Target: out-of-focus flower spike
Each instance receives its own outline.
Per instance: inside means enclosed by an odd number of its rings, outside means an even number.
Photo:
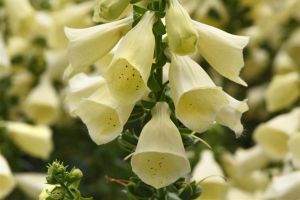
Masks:
[[[190,165],[186,156],[182,140],[179,132],[177,128],[170,119],[170,111],[167,103],[163,102],[158,102],[152,111],[152,118],[144,127],[140,135],[136,150],[131,159],[131,164],[133,172],[137,174],[140,179],[146,183],[158,189],[167,186],[174,182],[179,178],[190,172]]]
[[[242,80],[239,76],[240,72],[244,65],[243,54],[243,48],[247,45],[249,41],[249,37],[233,35],[216,28],[199,22],[193,21],[194,25],[197,30],[199,35],[198,42],[198,49],[200,53],[213,68],[222,75],[227,78],[231,80],[244,86],[247,86],[246,82]]]
[[[10,60],[5,43],[4,42],[3,36],[0,32],[0,78],[3,75],[8,73],[10,69]]]
[[[178,54],[183,55],[192,54],[196,49],[197,42],[198,40],[198,36],[197,32],[192,23],[192,21],[189,15],[186,10],[182,7],[178,1],[179,0],[169,0],[168,3],[168,7],[166,11],[166,26],[169,46],[172,51]]]
[[[107,81],[108,86],[112,95],[121,103],[127,104],[136,102],[141,99],[148,90],[147,84],[150,74],[153,61],[154,50],[155,46],[155,39],[152,30],[153,25],[155,21],[155,17],[154,13],[147,11],[137,25],[127,33],[119,44],[114,53],[114,56],[110,66],[104,76]]]

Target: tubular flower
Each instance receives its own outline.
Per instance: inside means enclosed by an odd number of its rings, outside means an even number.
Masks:
[[[216,122],[225,126],[226,126],[235,132],[237,138],[238,137],[241,135],[243,131],[243,127],[240,121],[242,114],[248,110],[248,106],[246,102],[246,100],[242,101],[239,101],[227,94],[225,94],[229,102],[229,104],[223,107],[218,113],[216,118]]]
[[[129,6],[129,4],[130,0],[97,0],[94,9],[93,21],[98,22],[105,22],[115,20],[119,18]]]
[[[8,164],[5,158],[0,154],[0,199],[4,199],[13,189],[15,185],[15,181],[12,174]]]
[[[19,122],[7,122],[6,127],[8,131],[10,137],[15,144],[22,150],[26,153],[30,154],[30,155],[43,159],[48,159],[49,156],[53,149],[52,134],[51,130],[48,127],[44,126],[34,126]]]
[[[2,34],[0,32],[0,59],[1,57],[0,62],[0,73],[2,74],[8,72],[10,65],[10,61],[5,45]],[[1,74],[0,77],[1,79]]]
[[[58,118],[59,114],[59,98],[55,90],[48,77],[44,76],[41,81],[31,92],[25,101],[24,109],[27,115],[32,119],[39,124],[50,124],[54,122]]]
[[[224,179],[224,175],[219,165],[215,160],[211,151],[203,151],[201,155],[201,159],[200,160],[195,167],[192,175],[192,179],[198,182],[199,182],[199,184],[203,190],[203,194],[196,200],[206,200],[210,199],[219,200],[223,199],[226,194],[227,189],[227,185]]]
[[[254,134],[254,139],[263,149],[269,156],[275,159],[282,159],[287,154],[288,150],[288,142],[291,136],[297,132],[300,125],[300,109],[298,108],[292,111],[292,112],[285,114],[280,115],[261,125],[255,129]]]
[[[70,113],[73,113],[83,99],[93,94],[97,89],[105,84],[105,80],[100,76],[90,77],[83,73],[82,73],[75,75],[69,82],[69,91],[65,99],[67,104],[69,108]]]
[[[170,49],[174,52],[181,55],[191,54],[195,51],[198,39],[198,35],[196,30],[193,25],[190,17],[186,10],[182,7],[178,1],[179,0],[169,0],[169,4],[167,9],[166,12],[166,25],[169,44]]]
[[[105,81],[101,80],[101,84],[97,86],[98,88],[92,95],[87,98],[82,99],[74,110],[74,114],[80,117],[82,121],[86,124],[91,138],[97,145],[104,144],[109,142],[116,138],[121,132],[125,123],[128,119],[133,108],[133,105],[122,105],[112,97],[108,89]]]
[[[40,194],[45,186],[46,180],[46,174],[36,173],[17,173],[19,174],[15,174],[15,178],[18,188],[20,188],[27,196],[32,198],[33,199],[38,199]]]
[[[160,188],[168,185],[174,182],[179,178],[190,172],[190,165],[186,156],[182,140],[179,132],[177,128],[170,119],[170,112],[167,103],[163,102],[158,102],[152,111],[152,118],[144,127],[139,138],[135,153],[133,155],[131,161],[131,165],[134,173],[136,173],[142,181],[156,188]]]
[[[118,42],[121,38],[131,27],[132,17],[127,18],[113,22],[88,28],[81,29],[65,28],[65,33],[69,41],[68,53],[69,61],[75,71],[82,71],[82,68],[87,67],[103,57],[104,56],[111,51],[111,50]]]
[[[287,107],[290,106],[297,101],[300,96],[300,76],[298,72],[292,72],[290,73],[281,75],[277,75],[274,77],[269,85],[266,90],[265,95],[267,110],[271,112],[273,112],[278,111]]]
[[[155,39],[152,31],[152,27],[155,21],[154,13],[150,12],[146,12],[139,23],[124,36],[118,47],[115,51],[113,59],[109,68],[104,75],[107,81],[108,86],[113,96],[121,102],[127,104],[138,101],[148,91],[147,84],[148,79],[150,75],[154,52],[155,43]]]
[[[190,58],[186,56],[177,56],[173,54],[170,68],[169,73],[169,77],[171,92],[171,96],[174,102],[176,110],[176,115],[181,122],[186,126],[191,129],[198,132],[203,132],[207,130],[214,122],[217,116],[217,114],[223,107],[229,103],[225,94],[220,87],[217,87],[204,70],[194,61]]]
[[[249,37],[233,35],[216,28],[199,22],[193,21],[194,25],[197,30],[199,36],[198,41],[198,49],[200,53],[213,68],[219,73],[225,77],[233,81],[242,85],[247,86],[246,82],[242,80],[239,76],[241,70],[244,65],[243,54],[243,48],[247,45],[249,41]]]

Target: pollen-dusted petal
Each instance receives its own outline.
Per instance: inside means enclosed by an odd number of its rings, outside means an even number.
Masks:
[[[0,199],[5,199],[5,198],[13,189],[15,185],[15,181],[12,174],[9,166],[5,158],[0,154]]]
[[[168,105],[164,102],[158,102],[152,111],[152,118],[144,127],[139,138],[135,153],[132,157],[131,164],[133,172],[137,174],[142,181],[158,189],[167,186],[174,182],[179,178],[190,172],[190,165],[186,155],[180,134],[177,128],[170,119],[170,115]]]
[[[186,56],[180,56],[172,55],[172,60],[169,73],[170,86],[171,90],[171,96],[174,102],[176,110],[176,115],[181,122],[186,126],[191,129],[198,132],[202,132],[206,130],[214,123],[217,114],[225,105],[229,103],[224,93],[221,88],[216,86],[204,70],[194,61],[190,58]]]
[[[104,75],[104,76],[107,81],[108,86],[113,96],[120,102],[127,104],[139,101],[147,91],[147,82],[150,75],[151,70],[151,66],[153,62],[154,49],[155,45],[155,39],[152,31],[153,23],[155,22],[155,18],[154,13],[150,12],[146,12],[138,24],[126,34],[114,52],[114,56],[110,66]]]
[[[217,115],[216,122],[225,126],[226,126],[235,132],[236,136],[237,137],[241,136],[241,135],[243,131],[243,125],[242,125],[240,120],[242,116],[242,114],[248,110],[247,100],[241,101],[239,101],[230,96],[231,95],[226,94],[226,96],[229,102],[229,104],[223,107]]]
[[[24,108],[25,113],[32,119],[39,124],[50,124],[54,122],[59,116],[60,110],[59,103],[59,99],[58,95],[48,77],[44,76],[40,82],[30,93],[25,101]]]
[[[9,133],[9,136],[11,139],[22,151],[38,158],[46,159],[49,158],[50,154],[53,149],[52,134],[51,128],[50,130],[47,126],[35,126],[27,124],[20,122],[7,122],[6,127]]]
[[[32,173],[28,172],[30,173],[19,173],[15,174],[15,179],[17,183],[18,188],[19,188],[27,195],[33,199],[38,199],[41,192],[42,192],[46,182],[46,174],[38,173]]]
[[[243,54],[243,48],[247,45],[249,41],[249,37],[233,35],[208,25],[203,24],[199,22],[193,21],[199,35],[198,44],[198,49],[200,53],[213,68],[219,73],[225,77],[233,81],[242,85],[247,86],[246,82],[243,81],[239,76],[240,72],[244,65]]]
[[[87,67],[103,57],[104,56],[111,51],[125,33],[130,29],[132,21],[132,16],[124,19],[117,21],[88,28],[81,29],[65,28],[65,33],[69,41],[68,54],[70,63],[75,71],[79,71],[86,67]]]
[[[178,1],[179,0],[169,0],[168,9],[167,7],[166,14],[166,26],[169,46],[172,51],[176,53],[181,55],[185,55],[193,53],[196,49],[197,42],[198,40],[198,36],[197,32],[192,23],[192,21],[189,15],[186,10],[182,7]]]
[[[288,143],[289,139],[292,135],[296,133],[300,125],[300,112],[299,108],[295,109],[289,113],[280,115],[274,118],[267,122],[262,124],[256,128],[253,135],[254,139],[263,149],[269,156],[275,159],[282,159],[288,152]]]
[[[80,103],[74,111],[75,114],[80,117],[82,121],[86,124],[91,138],[97,145],[104,144],[109,142],[116,138],[121,132],[125,123],[129,117],[131,112],[133,108],[133,105],[120,105],[111,95],[106,85],[101,85],[96,92],[89,97],[81,101]]]
[[[300,96],[300,76],[298,72],[292,72],[287,74],[279,75],[274,76],[272,80],[268,86],[265,92],[265,97],[267,109],[268,111],[273,112],[286,108],[290,106],[298,100]]]

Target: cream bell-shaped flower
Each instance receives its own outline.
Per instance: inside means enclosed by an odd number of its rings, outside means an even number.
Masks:
[[[50,154],[53,151],[52,133],[51,129],[46,126],[40,126],[42,125],[37,126],[31,125],[25,123],[19,122],[6,122],[6,127],[9,134],[9,136],[16,145],[23,151],[28,154],[45,160],[49,158]]]
[[[230,188],[227,193],[226,200],[254,200],[255,198],[255,197],[252,193],[245,191],[242,190],[234,187],[230,187]],[[261,199],[255,199],[258,200],[263,200]]]
[[[196,21],[192,21],[197,31],[199,36],[198,41],[198,49],[200,53],[211,66],[219,73],[223,76],[235,82],[244,86],[248,84],[239,77],[240,72],[244,65],[243,54],[243,48],[247,45],[249,41],[249,37],[243,36],[239,36],[228,33],[214,27]]]
[[[50,124],[57,120],[59,116],[60,108],[59,98],[56,91],[51,82],[47,76],[43,76],[40,81],[40,82],[31,92],[27,97],[24,103],[24,110],[27,115],[37,123],[40,124]]]
[[[75,71],[82,71],[82,67],[83,68],[87,67],[103,57],[104,56],[111,51],[111,50],[118,42],[125,33],[130,30],[133,18],[129,17],[124,19],[117,21],[82,29],[65,28],[65,33],[69,41],[68,53],[69,61]]]
[[[298,72],[292,72],[290,73],[281,75],[277,75],[273,78],[271,82],[267,88],[265,93],[265,97],[267,109],[268,111],[273,112],[286,108],[290,106],[298,100],[300,96],[300,76]]]
[[[112,97],[107,86],[106,82],[98,77],[99,78],[89,79],[95,82],[94,83],[98,84],[98,88],[92,95],[87,98],[82,99],[75,109],[76,105],[79,99],[80,93],[75,93],[76,97],[75,98],[73,94],[73,103],[74,110],[74,114],[81,118],[81,119],[86,125],[88,129],[89,134],[92,140],[98,145],[104,144],[109,142],[113,140],[122,132],[123,128],[131,113],[134,105],[132,104],[126,105],[122,105]],[[82,89],[80,94],[91,92],[87,90],[92,90],[90,86]],[[91,84],[92,86],[96,86]]]
[[[225,180],[224,179],[224,175],[221,168],[217,162],[215,160],[213,155],[211,151],[206,150],[201,153],[201,157],[200,160],[195,167],[192,174],[192,180],[199,182],[199,186],[203,189],[203,193],[201,195],[197,200],[222,200],[226,196],[227,188],[227,184]]]
[[[280,175],[273,178],[272,182],[267,189],[264,194],[264,199],[269,200],[280,200],[278,199],[287,200],[295,200],[300,198],[300,192],[299,194],[300,186],[300,171],[294,171],[296,172],[291,172],[287,174]]]
[[[64,33],[64,27],[66,26],[76,28],[80,28],[87,27],[92,25],[90,14],[94,5],[92,1],[88,1],[78,4],[71,4],[67,6],[63,9],[58,11],[55,11],[52,13],[53,23],[51,27],[48,31],[47,42],[51,48],[61,48],[65,49],[67,47],[68,41],[65,34]]]
[[[15,185],[15,181],[9,166],[5,158],[0,154],[0,199],[4,199],[13,189]]]
[[[126,8],[130,7],[130,0],[97,0],[95,4],[94,9],[93,21],[98,22],[105,22],[112,21],[117,19],[123,14],[126,9]]]
[[[34,18],[35,12],[29,1],[30,0],[5,0],[4,2],[7,15],[8,15],[8,19],[9,25],[13,33],[17,35],[27,36],[27,34],[29,34],[31,30],[34,26],[35,22]]]
[[[153,12],[147,11],[137,25],[128,32],[120,42],[114,53],[113,59],[107,71],[104,75],[111,93],[119,102],[126,104],[134,103],[141,99],[144,94],[149,90],[147,86],[147,82],[150,75],[154,52],[155,44],[155,39],[152,30],[153,25],[155,21],[155,17]]]
[[[300,143],[300,132],[297,133],[291,137],[288,143],[289,147],[289,152],[292,154],[293,158],[294,161],[297,166],[300,166],[300,149],[299,151]]]
[[[168,43],[171,50],[176,53],[180,55],[184,55],[191,54],[196,50],[197,40],[198,42],[198,36],[197,32],[192,23],[192,21],[189,15],[186,10],[182,7],[178,0],[168,0],[168,7],[166,11],[166,27],[168,38]]]
[[[262,148],[269,156],[275,159],[283,159],[288,151],[288,142],[289,138],[299,130],[300,118],[300,109],[298,108],[289,113],[280,115],[274,118],[267,122],[262,124],[255,129],[253,135],[254,139]]]
[[[42,192],[46,182],[46,174],[38,173],[17,173],[16,175],[15,173],[15,178],[17,185],[17,187],[21,189],[27,196],[33,199],[38,199],[41,192]]]
[[[24,38],[25,37],[15,36],[10,36],[8,40],[8,45],[7,47],[9,56],[12,58],[15,56],[21,55],[25,52],[26,52],[30,49],[30,45],[29,41]]]
[[[65,50],[59,49],[55,49],[57,50],[46,50],[44,54],[46,62],[47,70],[46,72],[49,77],[53,80],[62,80],[65,68],[68,66],[67,51]]]
[[[235,99],[229,95],[225,93],[226,96],[229,102],[229,104],[223,107],[218,113],[216,118],[216,122],[222,125],[226,126],[235,132],[236,136],[237,137],[241,136],[241,135],[243,131],[243,125],[242,125],[240,120],[242,116],[242,114],[248,110],[247,100],[241,101],[239,101]]]
[[[190,172],[190,165],[186,156],[182,140],[179,132],[177,128],[170,119],[170,111],[167,103],[163,102],[158,102],[152,111],[152,118],[144,127],[140,135],[136,150],[131,159],[131,164],[133,172],[144,182],[158,189],[166,186],[174,182],[179,178]]]
[[[186,56],[177,56],[174,54],[172,54],[171,64],[169,72],[169,77],[171,92],[171,96],[174,102],[176,110],[176,115],[179,120],[186,126],[191,129],[198,132],[203,132],[207,130],[214,122],[217,116],[217,113],[225,106],[229,103],[229,102],[225,94],[222,90],[222,88],[216,86],[205,71],[194,61],[190,57]]]
[[[79,73],[69,80],[69,90],[66,96],[65,100],[71,114],[74,114],[74,110],[76,110],[81,101],[86,98],[92,95],[97,89],[101,87],[105,84],[105,80],[100,76],[96,76],[92,77],[87,75],[83,73]]]

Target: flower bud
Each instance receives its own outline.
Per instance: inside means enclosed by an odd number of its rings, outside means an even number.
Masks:
[[[189,15],[186,10],[182,7],[178,1],[179,0],[169,0],[168,9],[167,7],[166,14],[166,26],[168,38],[169,46],[172,51],[178,54],[183,55],[190,54],[194,52],[195,51],[198,39],[198,35],[192,23],[192,21]]]
[[[167,102],[158,102],[152,111],[152,118],[144,127],[140,135],[136,150],[131,159],[131,164],[133,172],[144,182],[158,189],[166,186],[174,182],[179,178],[190,172],[190,165],[186,156],[182,140],[179,132],[177,128],[170,119],[170,113]]]

